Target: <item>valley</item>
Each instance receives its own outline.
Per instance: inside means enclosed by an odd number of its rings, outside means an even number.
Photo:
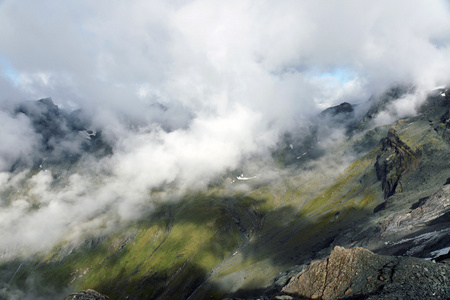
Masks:
[[[324,259],[337,246],[348,248],[362,247],[381,255],[410,256],[438,261],[449,270],[448,259],[450,212],[450,141],[448,137],[450,98],[435,92],[430,94],[417,116],[402,119],[388,125],[374,126],[365,114],[360,120],[346,114],[343,124],[347,137],[323,146],[318,138],[326,139],[327,123],[319,123],[312,134],[325,131],[325,135],[299,139],[298,144],[291,140],[273,152],[278,163],[271,166],[270,177],[236,175],[231,171],[217,178],[205,188],[198,190],[192,189],[180,194],[165,187],[149,191],[145,201],[151,209],[144,210],[138,219],[116,223],[106,207],[102,208],[98,222],[94,213],[82,222],[93,222],[100,230],[88,230],[73,239],[64,239],[51,249],[25,255],[4,252],[0,268],[0,290],[17,292],[18,296],[30,293],[41,298],[67,295],[75,291],[93,289],[113,299],[176,299],[271,298],[278,294],[291,278],[314,260]],[[36,167],[22,170],[22,190],[7,189],[2,191],[2,197],[13,203],[20,198],[35,204],[29,208],[31,213],[45,205],[29,184],[44,169]],[[70,183],[71,174],[83,171],[83,159],[61,162],[50,156],[42,163],[52,175],[51,186],[55,191]],[[83,148],[102,158],[110,154],[112,149],[100,139],[91,139],[99,134],[95,130],[84,142]],[[102,179],[93,183],[99,190],[106,182]],[[308,154],[300,159],[297,153],[289,154],[290,150]],[[338,109],[328,122],[341,115]],[[448,295],[450,287],[444,286],[443,295]]]

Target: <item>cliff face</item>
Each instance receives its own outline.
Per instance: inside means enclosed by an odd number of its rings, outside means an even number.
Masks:
[[[388,135],[383,141],[381,150],[377,157],[375,166],[377,177],[382,183],[382,187],[385,199],[386,199],[398,192],[403,192],[402,181],[402,177],[404,173],[417,167],[419,159],[419,155],[400,139],[396,133],[394,128],[389,128]]]
[[[314,299],[324,299],[324,300],[341,298],[346,299],[448,299],[450,295],[450,266],[431,262],[415,258],[407,257],[380,256],[362,248],[347,249],[340,247],[335,247],[328,258],[313,262],[291,280],[282,290],[280,294],[301,298]]]

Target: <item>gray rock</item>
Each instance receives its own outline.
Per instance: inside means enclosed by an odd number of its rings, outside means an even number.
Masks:
[[[382,183],[382,188],[384,192],[385,200],[394,194],[394,193],[402,191],[402,175],[409,170],[418,166],[419,155],[401,140],[393,128],[390,128],[387,137],[383,140],[381,152],[378,154],[375,166],[377,177]]]
[[[432,263],[432,262],[410,257],[380,256],[362,248],[347,249],[337,246],[325,260],[314,261],[306,268],[292,279],[282,290],[280,295],[288,295],[299,298],[318,299],[335,299],[339,298],[356,299],[447,299],[450,295],[450,288],[449,283],[450,269],[448,265]]]
[[[64,298],[64,300],[107,300],[110,298],[106,296],[95,291],[96,290],[89,289],[87,290],[78,292],[70,294],[70,295]]]

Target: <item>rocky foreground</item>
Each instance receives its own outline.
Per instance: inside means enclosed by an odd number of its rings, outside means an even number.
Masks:
[[[293,277],[276,298],[281,299],[404,299],[450,299],[450,265],[411,257],[401,257],[377,255],[368,250],[359,247],[348,249],[336,246],[328,258],[322,260],[314,261],[303,269],[299,274]]]

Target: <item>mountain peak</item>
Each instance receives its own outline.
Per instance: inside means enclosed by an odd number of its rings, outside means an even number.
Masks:
[[[335,116],[340,114],[347,113],[345,114],[352,113],[354,110],[354,105],[351,104],[347,102],[344,102],[336,106],[330,107],[326,109],[322,112],[322,115],[329,114],[327,115]]]
[[[38,102],[50,107],[56,106],[57,107],[59,106],[55,105],[51,97],[47,97],[49,98],[43,98],[39,100],[38,101]]]

